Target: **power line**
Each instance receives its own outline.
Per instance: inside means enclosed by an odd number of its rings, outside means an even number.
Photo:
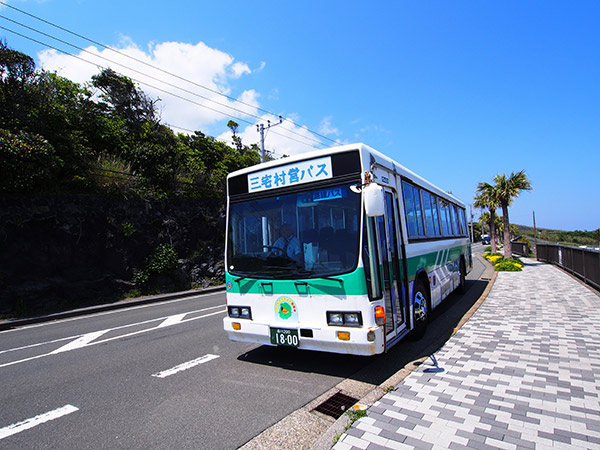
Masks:
[[[188,90],[176,85],[167,82],[153,76],[100,55],[95,54],[85,49],[56,37],[35,29],[17,21],[15,21],[0,14],[0,17],[22,27],[26,28],[34,32],[50,38],[81,51],[94,57],[99,58],[113,64],[115,64],[133,72],[144,76],[156,81],[163,83],[170,87],[175,88],[192,95],[198,97],[226,108],[229,108],[239,113],[253,117],[259,120],[262,120],[262,118],[253,114],[235,108],[225,104],[220,103],[209,98]],[[67,53],[68,55],[73,56],[73,54]]]
[[[256,115],[216,101],[178,86],[159,79],[153,76],[120,63],[100,55],[97,55],[87,50],[58,38],[1,15],[0,17],[34,32],[50,38],[81,51],[92,56],[106,61],[164,84],[170,87],[178,89],[184,92],[216,104],[222,107],[230,109],[244,115],[252,117],[260,121],[265,120]],[[140,80],[129,77],[135,81],[141,83],[165,93],[190,102],[205,108],[252,125],[252,122],[237,117],[193,101]],[[97,65],[96,64],[71,53],[17,32],[8,28],[0,26],[0,28],[45,46],[93,65]],[[304,136],[293,130],[288,130],[287,131],[319,145],[324,145],[322,142],[309,136]],[[305,143],[279,133],[274,133],[286,138],[308,145]]]
[[[164,89],[144,81],[129,77],[132,80],[136,82],[147,86],[164,93],[212,111],[248,124],[253,126],[253,122],[244,119],[210,107]],[[29,40],[77,59],[81,61],[103,69],[107,67],[100,66],[95,63],[56,47],[0,25],[0,29],[4,30]],[[279,136],[296,142],[304,145],[311,146],[306,142],[304,142],[289,136],[273,131],[273,133]],[[307,139],[323,145],[321,142],[309,137],[300,135],[300,134],[291,130],[286,130]],[[242,112],[245,116],[250,114]]]
[[[276,117],[278,115],[267,110],[232,97],[193,81],[185,78],[139,59],[112,48],[94,40],[75,32],[23,10],[8,4],[0,0],[0,4],[5,6],[46,24],[108,50],[112,51],[120,55],[133,60],[139,63],[154,69],[201,88],[233,101],[252,108],[256,108],[256,110]],[[335,144],[340,145],[337,141],[310,129],[306,128],[311,134],[318,136]],[[325,145],[317,140],[303,136],[293,130],[285,130],[306,139],[310,139],[321,145]],[[285,118],[284,120],[295,125],[292,120]],[[71,44],[67,44],[77,48],[79,48]],[[206,99],[198,94],[193,94],[199,96]],[[259,118],[262,122],[265,119]]]

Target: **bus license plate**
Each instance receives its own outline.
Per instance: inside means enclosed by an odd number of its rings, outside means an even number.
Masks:
[[[271,343],[275,345],[284,346],[298,347],[299,343],[298,330],[293,329],[270,328],[270,335]]]

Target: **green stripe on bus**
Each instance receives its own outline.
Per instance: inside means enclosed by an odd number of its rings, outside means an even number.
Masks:
[[[290,280],[276,280],[266,279],[244,278],[226,273],[226,280],[228,287],[228,292],[240,294],[281,295],[329,295],[333,296],[360,295],[367,295],[367,290],[365,276],[363,268],[358,268],[353,272],[348,274],[332,276],[331,279],[321,278]]]
[[[465,253],[466,246],[460,245],[449,249],[444,249],[408,258],[407,263],[407,269],[409,277],[409,282],[414,280],[416,273],[421,270],[424,270],[429,273],[450,262],[458,260],[461,254]]]

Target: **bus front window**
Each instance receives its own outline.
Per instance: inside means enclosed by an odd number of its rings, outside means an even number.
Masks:
[[[239,202],[231,201],[229,213],[229,226],[227,232],[227,268],[231,274],[248,277],[295,279],[338,275],[352,271],[356,267],[358,260],[360,209],[360,195],[354,193],[345,185]]]

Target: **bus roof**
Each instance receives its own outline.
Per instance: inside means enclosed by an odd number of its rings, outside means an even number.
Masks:
[[[374,161],[377,166],[383,167],[391,173],[395,173],[408,179],[414,183],[422,187],[465,208],[465,204],[453,195],[443,190],[382,153],[362,143],[355,143],[353,144],[344,145],[323,149],[317,150],[262,163],[232,172],[228,175],[227,179],[234,177],[300,161],[304,161],[326,156],[331,154],[342,153],[354,150],[360,151],[363,170],[371,170],[364,165]]]

